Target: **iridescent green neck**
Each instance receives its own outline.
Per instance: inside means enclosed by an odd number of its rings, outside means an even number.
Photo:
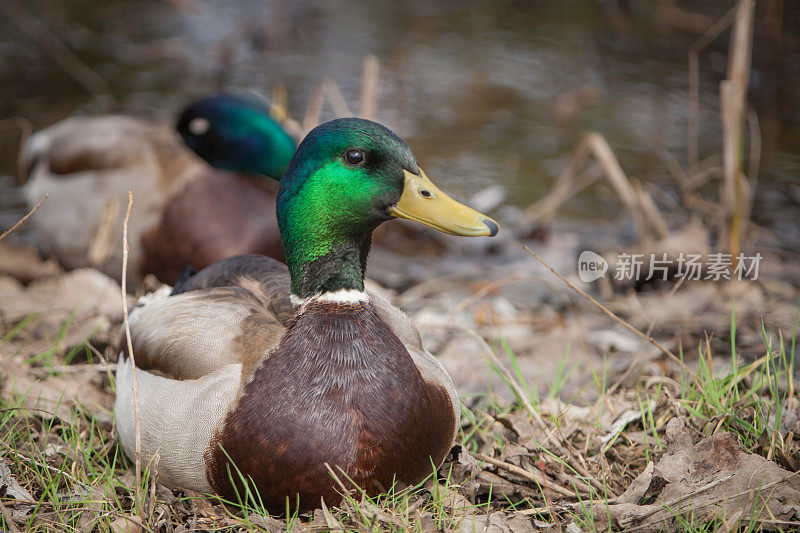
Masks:
[[[343,237],[331,239],[316,235],[306,235],[301,240],[293,241],[285,238],[286,256],[291,278],[291,293],[297,296],[303,298],[326,292],[348,289],[363,291],[367,257],[369,252],[371,241],[371,233],[355,238]]]

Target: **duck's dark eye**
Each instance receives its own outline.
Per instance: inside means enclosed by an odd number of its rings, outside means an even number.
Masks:
[[[358,165],[364,161],[364,154],[362,150],[356,149],[351,149],[346,152],[344,156],[346,162],[351,165]]]

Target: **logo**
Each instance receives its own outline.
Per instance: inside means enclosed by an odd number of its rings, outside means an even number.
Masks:
[[[578,271],[579,277],[583,282],[588,283],[603,277],[608,269],[608,263],[602,256],[592,251],[587,250],[580,253],[578,261]]]

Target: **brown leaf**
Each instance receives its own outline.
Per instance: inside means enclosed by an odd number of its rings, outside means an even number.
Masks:
[[[86,509],[80,513],[78,520],[77,527],[78,531],[83,532],[91,532],[99,518],[100,512],[106,502],[106,495],[108,491],[108,487],[105,483],[92,487],[89,501],[85,502]]]
[[[68,315],[79,308],[79,316],[90,316],[103,315],[113,319],[121,319],[122,311],[119,297],[120,289],[116,281],[93,269],[78,269],[57,277],[35,282],[26,288],[4,284],[0,287],[3,291],[0,295],[0,309],[8,321],[21,319],[34,312],[49,314],[59,313]]]
[[[22,500],[30,502],[35,501],[33,497],[25,488],[20,485],[12,474],[7,464],[4,459],[0,459],[0,494],[19,500]]]
[[[111,523],[110,528],[113,533],[140,533],[143,531],[142,520],[139,516],[131,515],[123,516],[118,518]]]
[[[623,494],[618,497],[615,503],[619,504],[628,503],[638,504],[644,496],[653,478],[654,465],[653,461],[649,461],[647,466],[644,471],[640,473]]]
[[[55,276],[62,271],[55,259],[43,260],[34,246],[20,242],[5,241],[0,241],[0,273],[9,275],[24,283],[26,283],[43,278]]]
[[[487,515],[482,515],[478,517],[467,517],[461,524],[460,530],[465,533],[524,533],[537,531],[531,519],[523,514],[512,512],[509,513],[497,511]]]
[[[619,499],[620,503],[609,506],[608,511],[621,527],[637,526],[645,530],[669,529],[679,524],[679,516],[691,513],[697,520],[708,520],[720,516],[732,517],[741,511],[741,518],[746,521],[767,518],[788,521],[800,518],[800,476],[786,470],[761,456],[747,452],[741,445],[735,435],[725,432],[707,437],[694,444],[695,435],[684,419],[675,418],[667,426],[667,451],[655,466],[651,475],[646,473],[635,481],[636,488]],[[646,505],[633,504],[649,493],[653,494]],[[643,492],[642,486],[649,485]]]

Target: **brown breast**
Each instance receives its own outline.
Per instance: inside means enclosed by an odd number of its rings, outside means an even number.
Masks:
[[[173,283],[184,267],[191,266],[200,269],[229,256],[248,253],[265,255],[283,261],[284,255],[275,213],[276,188],[247,177],[211,170],[190,182],[167,200],[159,224],[144,235],[142,241],[145,256],[142,267],[143,273],[154,273],[162,282]]]
[[[244,495],[238,474],[233,472],[234,483],[229,482],[229,458],[243,476],[251,478],[268,511],[285,513],[287,496],[291,507],[304,511],[319,506],[321,496],[329,506],[340,503],[341,496],[325,465],[329,464],[346,484],[348,477],[372,495],[391,487],[393,480],[416,484],[434,471],[431,464],[440,465],[452,443],[455,411],[448,395],[442,387],[424,381],[404,346],[368,303],[357,305],[313,303],[292,323],[276,349],[255,372],[234,409],[227,416],[221,430],[217,432],[206,455],[208,480],[219,494],[236,502],[235,490]]]

